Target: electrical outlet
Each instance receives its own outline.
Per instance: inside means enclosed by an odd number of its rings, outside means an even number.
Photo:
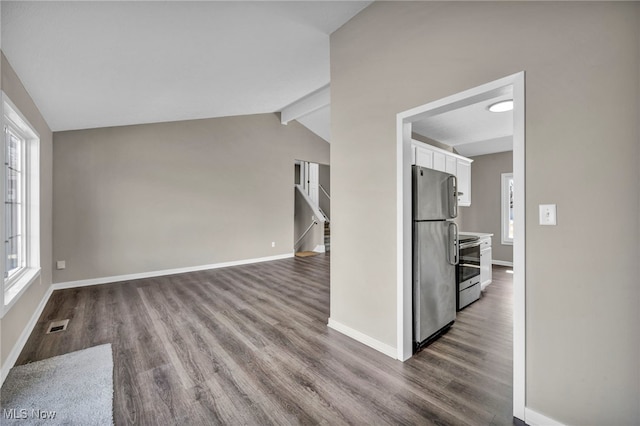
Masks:
[[[276,243],[274,242],[272,242],[271,245],[272,248],[276,246]]]
[[[62,270],[66,268],[66,261],[62,260],[56,262],[56,269],[58,270]]]
[[[548,225],[555,226],[557,223],[556,208],[556,204],[547,204],[545,205],[539,205],[539,221],[540,225]]]

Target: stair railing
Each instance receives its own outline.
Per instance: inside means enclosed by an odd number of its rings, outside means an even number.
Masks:
[[[319,222],[314,219],[301,236],[295,243],[294,245],[294,249],[297,250],[299,246],[302,241],[312,228],[314,226],[318,224],[318,223]]]
[[[331,197],[330,196],[325,189],[320,183],[319,186],[319,187],[326,197],[330,200],[331,200]]]
[[[318,207],[318,209],[322,214],[324,218],[324,220],[325,222],[330,223],[330,219],[329,218],[322,208]]]
[[[325,214],[319,210],[319,206],[314,203],[309,196],[304,190],[301,184],[296,184],[295,187],[299,194],[305,201],[307,205],[311,210],[313,214],[312,222],[305,231],[296,241],[294,244],[294,250],[298,250],[300,242],[307,236],[309,232],[313,227],[315,225],[322,223],[322,224],[326,223],[327,219]],[[319,240],[316,245],[321,245]]]
[[[331,200],[331,198],[330,196],[323,186],[320,184],[319,183],[319,187],[322,193],[326,196],[330,203]],[[329,216],[324,212],[322,208],[320,208],[319,203],[318,206],[318,208],[323,215],[325,219],[326,222],[330,222]]]

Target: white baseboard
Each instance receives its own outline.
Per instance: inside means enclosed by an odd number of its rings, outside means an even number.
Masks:
[[[295,253],[288,253],[286,254],[278,255],[259,258],[247,259],[235,261],[223,262],[215,264],[203,265],[191,267],[179,268],[132,274],[104,277],[82,280],[63,282],[53,284],[53,289],[56,290],[80,287],[141,279],[192,272],[235,266],[292,258]]]
[[[492,264],[495,265],[511,267],[513,267],[513,262],[512,262],[497,260],[493,259],[495,260],[492,260]]]
[[[565,426],[564,424],[548,417],[529,408],[525,406],[525,422],[530,426]]]
[[[30,319],[18,339],[1,368],[0,386],[3,384],[11,368],[13,367],[32,332],[50,297],[53,291],[53,286],[50,285]]]
[[[397,359],[397,349],[389,345],[379,341],[363,333],[329,318],[327,326],[349,337],[374,349],[394,359]]]

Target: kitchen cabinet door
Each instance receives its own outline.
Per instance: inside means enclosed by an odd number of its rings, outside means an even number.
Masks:
[[[480,258],[480,277],[481,289],[484,290],[492,281],[492,256],[491,237],[485,237],[480,240],[481,245]]]
[[[419,166],[428,168],[433,169],[434,164],[433,151],[425,148],[419,147],[415,147],[415,164]]]
[[[457,176],[457,160],[456,158],[451,156],[447,156],[445,160],[445,172],[448,173],[452,174]]]
[[[445,172],[446,166],[446,158],[445,154],[438,152],[433,151],[433,169],[440,171]]]
[[[458,206],[471,206],[471,163],[457,158],[457,166],[456,175],[457,179],[459,196],[458,199]]]

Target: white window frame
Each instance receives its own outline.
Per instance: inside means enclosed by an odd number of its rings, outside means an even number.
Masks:
[[[4,168],[5,156],[5,127],[10,128],[12,133],[24,140],[22,180],[24,188],[23,199],[23,224],[22,229],[24,252],[24,266],[10,277],[5,278],[7,264],[6,259],[6,242],[5,208],[1,209],[1,218],[0,234],[2,245],[2,282],[0,294],[0,319],[5,315],[32,283],[39,280],[41,271],[40,262],[40,180],[39,171],[40,167],[39,154],[40,139],[38,134],[21,112],[11,101],[5,93],[1,92],[3,146],[0,153],[0,161]],[[2,199],[6,190],[6,182],[2,183],[3,192]]]
[[[513,237],[509,237],[509,229],[510,225],[509,221],[510,199],[509,183],[513,180],[513,173],[502,173],[501,176],[501,243],[504,245],[513,245]],[[512,206],[510,210],[514,210]]]
[[[17,139],[18,145],[19,164],[15,170],[17,178],[17,182],[14,189],[18,193],[13,195],[14,203],[18,205],[18,213],[19,217],[16,221],[16,229],[13,234],[19,236],[21,241],[18,245],[17,250],[19,263],[15,269],[9,269],[5,263],[4,276],[4,285],[5,291],[9,291],[10,287],[14,285],[18,282],[21,275],[26,272],[27,263],[26,258],[25,230],[26,218],[26,206],[28,183],[26,176],[26,138],[20,130],[14,125],[5,122],[3,126],[3,138],[5,159],[5,163],[7,162],[7,138]],[[11,186],[9,181],[5,180],[4,184],[5,198],[6,203],[6,194]],[[11,235],[5,234],[5,249],[8,244],[7,240],[11,240]],[[6,180],[8,165],[4,164],[4,174]],[[5,217],[5,227],[11,222],[10,218]],[[4,261],[8,262],[6,251]]]

